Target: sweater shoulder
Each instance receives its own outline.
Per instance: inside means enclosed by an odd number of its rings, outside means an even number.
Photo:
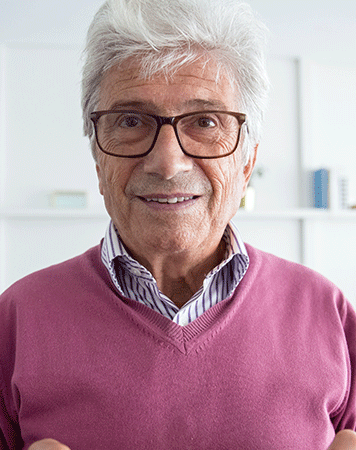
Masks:
[[[257,311],[265,317],[276,317],[277,324],[285,330],[286,326],[296,330],[308,330],[307,324],[310,324],[310,329],[317,329],[317,333],[324,336],[327,342],[329,335],[333,335],[337,342],[345,342],[344,325],[348,319],[355,320],[356,316],[351,304],[337,286],[321,274],[300,264],[292,262],[257,249],[247,244],[246,249],[250,259],[250,265],[240,285],[240,295],[245,297],[244,304],[250,305],[253,311]]]
[[[256,248],[250,245],[245,243],[246,248],[252,265],[253,266],[259,269],[263,268],[263,271],[268,273],[273,272],[275,276],[281,275],[283,278],[287,275],[293,278],[303,278],[304,280],[308,280],[312,282],[320,282],[335,288],[337,287],[324,276],[318,272],[299,263],[294,262]]]
[[[98,245],[89,249],[84,253],[67,260],[34,272],[13,283],[0,297],[0,301],[4,301],[10,298],[19,301],[24,298],[28,299],[32,296],[49,294],[55,291],[63,291],[76,285],[83,286],[89,278],[102,277],[105,273],[105,269],[101,262],[100,251],[102,245]]]
[[[343,297],[343,293],[334,283],[318,272],[301,264],[290,261],[258,249],[248,244],[245,244],[250,260],[250,265],[251,273],[257,285],[261,284],[267,286],[272,286],[274,291],[278,292],[287,291],[296,294],[301,294],[315,300],[316,298],[325,299],[329,297],[334,299]]]

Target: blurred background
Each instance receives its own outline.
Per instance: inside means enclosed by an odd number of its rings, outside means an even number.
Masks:
[[[233,219],[239,228],[245,241],[264,250],[306,265],[320,272],[339,286],[356,307],[356,208],[356,157],[356,2],[352,0],[248,0],[252,7],[269,28],[268,68],[271,81],[271,96],[256,168],[244,206]],[[86,30],[102,1],[76,0],[0,0],[0,291],[28,273],[69,258],[98,243],[104,234],[108,221],[97,187],[96,175],[87,140],[82,135],[80,100],[81,53],[85,42]],[[316,196],[314,186],[322,190]]]

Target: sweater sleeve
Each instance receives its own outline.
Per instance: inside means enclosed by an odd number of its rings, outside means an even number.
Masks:
[[[344,331],[345,340],[345,344],[347,348],[349,371],[348,390],[345,399],[333,418],[334,427],[337,432],[343,429],[351,429],[356,431],[356,312],[348,302],[343,298],[339,308],[340,317]]]
[[[3,294],[0,298],[0,450],[19,449],[23,447],[23,442],[21,436],[21,432],[18,423],[17,412],[14,400],[16,396],[16,388],[12,386],[12,379],[16,354],[16,308],[9,299],[9,291]]]

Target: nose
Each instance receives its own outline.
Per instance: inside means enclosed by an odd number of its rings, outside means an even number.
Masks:
[[[166,124],[161,127],[157,140],[153,149],[144,159],[144,170],[146,173],[158,175],[164,179],[168,180],[171,179],[181,172],[186,172],[192,170],[194,163],[192,158],[184,154],[176,137],[173,126]]]

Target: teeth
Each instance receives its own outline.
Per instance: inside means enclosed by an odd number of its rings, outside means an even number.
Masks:
[[[193,199],[193,196],[189,197],[185,197],[163,198],[157,198],[147,199],[148,202],[153,201],[155,202],[172,204],[183,202],[186,201]]]

